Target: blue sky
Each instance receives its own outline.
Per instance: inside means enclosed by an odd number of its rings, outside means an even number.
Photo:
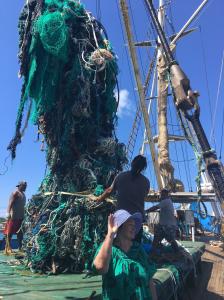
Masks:
[[[4,164],[5,159],[9,154],[6,149],[8,144],[14,133],[16,115],[20,97],[21,80],[18,79],[17,74],[19,69],[17,60],[18,40],[17,24],[20,11],[25,1],[21,0],[7,0],[0,12],[0,34],[1,38],[0,57],[1,70],[0,75],[0,93],[1,107],[0,130],[1,134],[0,147],[0,174],[6,173],[0,176],[0,212],[6,208],[9,195],[19,180],[24,179],[28,182],[27,194],[28,198],[36,192],[45,172],[45,153],[40,151],[40,142],[35,142],[37,135],[37,128],[30,124],[21,144],[17,147],[17,157],[12,164],[9,157],[6,163],[8,168],[7,173]],[[211,113],[216,116],[215,121],[216,148],[219,156],[221,141],[223,102],[223,81],[221,81],[217,109],[215,114],[215,107],[224,43],[223,35],[224,21],[223,15],[224,5],[224,0],[210,0],[209,3],[191,27],[201,27],[198,30],[180,41],[177,48],[177,59],[191,81],[192,88],[200,91],[201,119],[203,125],[208,136],[210,136],[212,122],[210,117],[209,104],[209,93],[211,104]],[[118,78],[121,92],[121,106],[118,113],[119,118],[117,130],[118,137],[123,143],[127,142],[135,112],[137,97],[135,86],[129,70],[125,44],[122,34],[116,0],[104,0],[98,1],[82,0],[87,9],[100,19],[106,29],[115,52],[117,54],[120,73]],[[203,0],[172,0],[172,12],[175,29],[178,31]],[[143,1],[131,0],[132,13],[134,18],[135,32],[138,40],[145,39],[147,33],[154,36],[144,10]],[[183,181],[194,181],[195,169],[193,164],[188,171],[188,176],[183,176]],[[143,127],[141,126],[136,151],[138,151],[142,139]],[[147,55],[142,54],[143,70],[148,64]],[[192,151],[187,148],[188,159],[194,156]],[[147,172],[151,180],[153,186],[152,172]],[[207,70],[208,86],[206,82],[205,65]],[[100,3],[100,9],[97,10],[96,2]],[[153,169],[149,158],[149,167]]]

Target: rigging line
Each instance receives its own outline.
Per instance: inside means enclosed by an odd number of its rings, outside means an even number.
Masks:
[[[144,84],[144,91],[145,97],[147,96],[147,92],[148,92],[151,79],[151,77],[155,69],[157,57],[157,48],[154,52],[153,57],[152,56],[151,58],[149,53],[147,53],[148,55],[149,61],[151,60],[146,78]]]
[[[147,158],[150,157],[148,155],[145,156],[146,157],[147,164],[149,166],[150,163],[152,163],[152,161]],[[149,176],[150,176],[150,179],[154,177],[152,177],[151,167],[147,168],[147,170],[149,171]],[[150,182],[151,182],[151,179]],[[155,176],[154,176],[155,177]],[[151,187],[150,188],[151,188]]]
[[[143,1],[144,7],[145,5],[146,16],[148,17],[148,21],[150,25],[149,28],[150,28],[150,32],[152,36],[152,38],[156,43],[158,38],[156,32],[156,31],[152,22],[152,20],[149,13],[148,12],[148,8],[145,1]]]
[[[155,189],[156,183],[156,178],[155,174],[153,174],[151,170],[153,170],[154,169],[153,162],[150,158],[150,160],[147,158],[151,157],[150,152],[146,153],[148,152],[146,152],[145,156],[147,160],[148,163],[149,161],[148,167],[149,165],[148,171],[149,169],[150,177],[150,188],[151,190],[153,186],[153,189]]]
[[[173,14],[171,5],[171,1],[170,0],[170,5],[167,7],[169,7],[169,11],[170,19],[169,17],[170,22],[170,26],[172,31],[173,31],[173,34],[177,33],[176,32],[175,28],[173,24],[174,23],[173,20]]]
[[[148,57],[149,61],[153,60],[153,55],[151,56],[150,48],[152,47],[146,47],[146,53]],[[148,29],[146,32],[146,38],[149,38],[150,41],[150,35]],[[157,49],[154,50],[157,51]]]
[[[135,91],[135,86],[132,74],[132,69],[130,63],[130,58],[128,53],[126,40],[125,36],[122,22],[121,17],[119,12],[120,12],[118,1],[120,0],[116,0],[117,9],[118,13],[119,20],[122,34],[123,41],[124,43],[124,47],[125,51],[128,64],[129,71],[131,82],[131,86],[132,84],[133,91]],[[136,104],[136,106],[138,106],[138,102],[136,98],[136,94],[134,92],[133,95],[134,93],[134,97]]]
[[[188,161],[187,165],[190,181],[190,185],[192,191],[192,182],[191,178],[192,180],[191,174],[189,162],[190,161],[189,156],[188,149],[188,145],[186,141],[185,140],[184,145],[185,152],[186,158],[187,163]],[[195,160],[195,159],[196,158],[192,159]]]
[[[221,84],[223,71],[224,55],[224,51],[223,49],[222,59],[221,68],[219,78],[217,93],[215,105],[213,116],[212,128],[211,131],[210,135],[210,139],[211,141],[211,137],[214,135],[215,123],[216,116],[218,104],[220,92],[220,88]]]
[[[202,34],[202,29],[200,25],[199,26],[200,40],[201,42],[202,54],[204,66],[205,73],[206,85],[208,96],[209,103],[209,107],[210,121],[212,125],[212,113],[211,98],[209,86],[208,79],[207,65],[206,60],[205,48],[203,39]]]
[[[220,153],[219,158],[221,161],[222,153],[222,147],[223,147],[222,143],[223,137],[224,123],[224,107],[223,107],[222,122],[221,138],[220,143]]]
[[[186,162],[195,161],[195,158],[190,158],[192,159],[181,160],[177,160],[169,159],[173,162],[178,163],[182,163]]]
[[[127,49],[125,36],[122,22],[121,17],[119,13],[120,10],[119,9],[118,0],[116,0],[117,8],[119,19],[120,25],[122,29],[122,36],[124,44],[123,50],[124,48],[125,50],[126,56],[128,64],[129,71],[131,82],[131,86],[132,84],[133,91],[135,91],[135,87],[134,82],[132,75],[132,71],[130,63],[128,51]],[[136,105],[138,105],[138,102],[136,98],[136,94],[134,93],[133,92],[134,96],[134,100],[135,98]]]
[[[154,130],[154,133],[153,130],[152,131],[152,135],[155,135],[156,133],[157,123],[156,116],[155,118],[157,111],[155,103],[152,103],[152,107],[150,111],[152,123],[153,124],[151,128],[151,129],[155,129]]]
[[[177,160],[179,160],[177,148],[176,143],[174,143],[175,152],[176,154]],[[179,164],[177,164],[179,176],[179,177],[182,182],[181,171],[180,173],[180,168]],[[167,108],[168,106],[168,109],[171,121],[172,123],[172,118],[170,106],[168,104]]]
[[[198,157],[199,153],[200,149],[199,151],[197,144],[198,145],[197,141],[195,140],[195,136],[192,132],[192,129],[190,125],[187,121],[188,120],[183,119],[181,114],[180,112],[176,112],[176,113],[179,117],[180,122],[182,126],[181,127],[187,140],[193,149],[196,158]],[[191,177],[189,166],[189,163],[188,165],[188,171],[190,175],[190,179]],[[184,144],[187,145],[184,147],[187,147],[188,144]],[[192,181],[191,184],[192,186]],[[188,153],[188,151],[186,152]],[[197,151],[197,155],[196,153]],[[188,158],[188,154],[187,155]],[[192,188],[191,189],[192,191]]]
[[[133,26],[134,36],[136,40],[138,40],[137,37],[137,33],[135,24],[134,19],[132,7],[131,2],[130,0],[129,1],[128,0],[131,14],[131,18]],[[139,47],[136,48],[138,48],[137,51],[139,58],[142,71],[143,76],[145,77],[145,71],[143,65],[141,53]]]
[[[185,156],[184,149],[182,143],[180,143],[180,145],[182,153],[184,160],[184,166],[187,177],[188,185],[189,190],[192,190],[192,184],[190,171],[189,164],[187,161],[187,160]]]
[[[180,143],[184,159],[186,162],[186,166],[188,173],[190,185],[190,190],[192,190],[192,184],[191,175],[189,163],[190,160],[189,159],[187,144],[186,140],[185,142],[184,140],[184,147],[182,143]],[[178,129],[179,133],[180,136],[182,133],[180,126]],[[176,110],[175,111],[176,117],[178,120],[178,114]],[[185,149],[185,153],[184,155],[184,151]]]
[[[170,8],[169,9],[169,13],[168,10],[164,9],[165,13],[164,18],[165,16],[165,20],[168,22],[165,22],[165,23],[167,30],[167,35],[169,36],[168,24],[171,30],[171,34],[175,34],[176,33],[175,28],[173,24],[172,14],[171,9],[171,2],[170,0],[167,4],[166,2],[166,7]],[[170,18],[168,14],[168,12],[171,16]]]
[[[128,64],[128,66],[131,82],[134,98],[134,100],[137,108],[139,105],[136,95],[135,90],[135,86],[132,74],[132,69],[130,63],[130,59],[127,48],[126,43],[126,41],[123,26],[120,14],[119,12],[120,12],[118,1],[119,0],[116,0],[117,9],[118,13],[119,20],[121,29],[123,41],[124,43],[124,47]],[[140,123],[140,128],[143,134],[144,131],[142,127],[142,123]]]
[[[186,169],[188,173],[189,182],[190,186],[190,190],[192,191],[192,178],[190,168],[189,162],[193,160],[194,162],[196,158],[192,159],[189,159],[188,150],[188,145],[187,141],[184,141],[184,147],[182,143],[181,144],[181,148],[184,160],[185,160]],[[179,133],[182,133],[180,129],[179,128]],[[184,152],[185,150],[185,154]]]
[[[171,109],[169,105],[168,104],[168,109],[170,117],[171,123],[173,123]],[[174,146],[177,159],[178,161],[179,159],[178,155],[177,146],[175,142],[174,141]],[[181,173],[180,171],[180,167],[178,163],[177,165],[178,171],[180,180],[182,181]],[[185,169],[186,175],[188,186],[189,187],[188,175]]]

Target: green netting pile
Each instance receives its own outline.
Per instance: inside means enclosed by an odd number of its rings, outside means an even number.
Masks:
[[[16,123],[16,132],[8,148],[11,152],[13,159],[16,155],[16,147],[21,141],[28,119],[32,120],[38,127],[39,136],[45,149],[48,169],[46,175],[41,184],[38,196],[34,196],[29,205],[25,225],[27,231],[25,243],[31,268],[38,270],[52,269],[52,263],[57,265],[58,270],[82,270],[91,258],[95,248],[95,243],[101,239],[106,225],[103,221],[111,208],[107,203],[99,205],[90,201],[86,197],[62,194],[96,190],[96,195],[104,187],[109,185],[117,172],[121,171],[126,161],[124,145],[119,143],[114,132],[118,102],[114,95],[114,90],[117,84],[116,76],[118,71],[116,59],[109,42],[104,28],[84,7],[79,1],[71,0],[29,0],[24,6],[19,21],[20,42],[19,47],[20,73],[23,79],[22,93]],[[23,116],[27,110],[27,118],[23,122]],[[77,226],[76,230],[72,231],[73,226]]]

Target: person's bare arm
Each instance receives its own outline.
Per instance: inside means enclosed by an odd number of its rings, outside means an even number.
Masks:
[[[17,198],[19,194],[19,192],[17,191],[15,192],[14,192],[12,197],[10,201],[7,209],[7,213],[9,214],[11,210],[13,205]]]
[[[104,201],[109,195],[110,197],[110,195],[114,190],[115,189],[116,189],[115,185],[116,185],[115,183],[117,179],[118,175],[114,180],[110,187],[105,190],[104,193],[97,197],[96,197],[95,201],[100,201],[98,202]]]
[[[151,291],[152,300],[158,300],[156,288],[155,284],[151,278],[149,284],[150,293]]]
[[[108,220],[108,232],[100,249],[97,255],[94,260],[93,264],[100,275],[101,274],[106,274],[108,271],[111,258],[112,251],[112,247],[115,233],[117,232],[118,228],[114,223],[114,219],[113,215],[109,215]]]
[[[112,194],[113,188],[113,183],[110,187],[105,190],[103,194],[101,194],[98,198],[97,196],[96,201],[99,201],[100,202],[104,200],[109,196],[110,196],[111,192]]]
[[[145,211],[148,213],[149,212],[153,212],[159,210],[160,209],[160,205],[158,204],[159,205],[155,205]]]

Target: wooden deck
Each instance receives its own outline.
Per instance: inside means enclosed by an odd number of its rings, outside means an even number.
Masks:
[[[194,282],[192,287],[186,289],[186,294],[185,292],[184,300],[219,300],[224,299],[224,250],[218,246],[213,246],[209,245],[209,237],[203,239],[206,243],[206,248],[205,252],[202,257],[201,268],[200,273],[198,277]],[[202,239],[199,240],[203,241]]]

